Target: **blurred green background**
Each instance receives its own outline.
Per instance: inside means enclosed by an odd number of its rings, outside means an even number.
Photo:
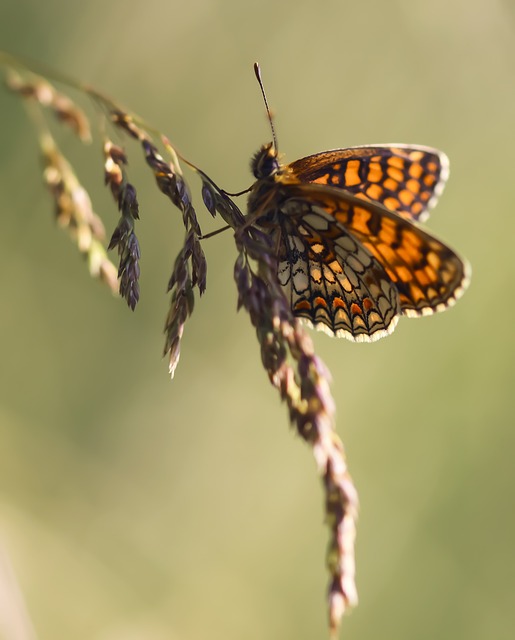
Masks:
[[[513,151],[515,147],[515,5],[509,0],[262,2],[202,0],[132,3],[3,0],[0,9],[0,47],[37,59],[102,89],[167,133],[181,151],[230,192],[250,185],[249,158],[270,135],[251,63],[259,59],[276,122],[280,147],[289,160],[334,147],[390,141],[426,144],[446,150],[451,160],[451,180],[428,226],[470,260],[474,271],[471,288],[453,310],[427,319],[401,320],[394,336],[373,345],[357,345],[314,334],[317,350],[332,371],[339,430],[361,498],[357,553],[360,606],[343,621],[342,637],[356,639],[512,638],[514,626],[514,423],[515,205]],[[234,243],[228,232],[207,242],[208,289],[187,325],[177,377],[171,383],[161,353],[167,301],[165,287],[184,234],[179,214],[157,190],[137,148],[127,142],[131,176],[141,202],[142,297],[135,315],[90,278],[75,248],[52,222],[52,204],[42,185],[34,132],[18,100],[1,90],[0,201],[0,266],[2,289],[0,320],[0,563],[17,583],[36,635],[16,631],[15,592],[0,597],[6,640],[118,640],[326,638],[326,528],[323,523],[322,492],[310,451],[287,426],[286,412],[261,367],[257,342],[245,313],[237,313],[233,280]],[[69,134],[59,138],[109,229],[119,217],[102,182],[102,160],[98,142],[85,149]],[[198,181],[190,177],[204,232],[218,227],[200,205]]]

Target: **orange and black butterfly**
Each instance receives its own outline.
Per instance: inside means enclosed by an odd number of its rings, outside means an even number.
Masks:
[[[278,277],[295,315],[329,334],[361,342],[374,341],[392,333],[401,314],[411,317],[433,314],[450,306],[462,295],[469,282],[469,265],[451,249],[422,228],[419,223],[427,218],[442,191],[449,172],[447,156],[438,150],[422,146],[397,144],[365,146],[322,152],[284,166],[279,161],[274,131],[274,142],[264,145],[253,158],[251,168],[257,180],[251,188],[248,205],[249,217],[270,234],[278,252]],[[260,81],[258,66],[255,73]]]

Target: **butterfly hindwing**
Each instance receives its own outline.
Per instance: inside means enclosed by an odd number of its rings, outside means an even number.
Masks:
[[[295,224],[306,226],[325,216],[329,218],[328,227],[320,235],[331,239],[338,247],[346,233],[363,250],[377,261],[398,293],[401,314],[411,316],[427,315],[444,309],[453,304],[464,290],[468,282],[468,266],[453,250],[418,226],[379,205],[360,200],[339,190],[314,184],[303,184],[290,187],[291,197],[283,207],[284,211],[295,217],[294,211],[302,211]]]
[[[335,230],[334,222],[323,213],[319,214],[312,211],[300,219],[294,212],[292,218],[285,218],[280,226],[281,237],[278,274],[279,280],[284,288],[294,314],[332,335],[342,336],[355,341],[373,341],[393,332],[400,309],[398,293],[381,264],[339,225]],[[305,203],[293,200],[286,204],[289,209],[305,208]]]

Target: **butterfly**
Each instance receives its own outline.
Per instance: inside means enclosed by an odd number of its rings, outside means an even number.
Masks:
[[[417,317],[441,311],[453,305],[468,286],[470,269],[468,263],[419,224],[427,218],[442,191],[449,172],[448,160],[445,154],[431,147],[397,144],[363,146],[327,151],[306,157],[287,165],[280,164],[275,140],[263,146],[252,159],[251,168],[256,180],[250,191],[247,211],[258,226],[267,231],[276,247],[278,262],[278,278],[294,314],[316,328],[332,335],[359,342],[375,341],[393,332],[400,316]]]

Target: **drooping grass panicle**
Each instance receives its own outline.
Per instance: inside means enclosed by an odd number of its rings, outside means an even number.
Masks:
[[[235,236],[239,252],[234,273],[238,291],[238,306],[246,309],[256,330],[261,349],[261,359],[271,382],[279,391],[288,408],[290,420],[301,437],[311,446],[324,485],[326,519],[331,532],[327,555],[327,564],[330,574],[328,598],[331,633],[336,634],[342,616],[346,609],[357,605],[354,546],[358,504],[357,493],[347,468],[343,446],[335,430],[335,404],[330,392],[330,376],[326,367],[315,354],[311,338],[292,312],[277,279],[277,260],[267,235],[255,228],[242,226]],[[257,263],[257,269],[252,267],[252,262]]]
[[[59,226],[67,230],[69,235],[77,245],[80,252],[86,256],[90,274],[106,283],[113,292],[117,292],[118,288],[116,269],[109,259],[103,244],[105,233],[104,225],[93,209],[90,197],[80,182],[70,163],[63,155],[43,116],[40,107],[48,107],[53,111],[60,121],[70,126],[82,142],[89,142],[91,138],[89,122],[85,114],[71,99],[59,92],[45,79],[30,73],[30,80],[24,80],[14,69],[8,69],[6,83],[9,89],[21,96],[24,100],[29,114],[38,131],[38,140],[43,162],[43,179],[53,198],[55,209],[55,216]]]
[[[112,122],[141,144],[147,164],[151,169],[159,189],[181,212],[186,234],[183,246],[176,259],[167,289],[170,294],[170,304],[165,323],[165,341],[164,354],[168,355],[170,376],[174,376],[180,358],[180,346],[186,320],[193,311],[194,303],[194,288],[198,289],[200,296],[205,292],[207,277],[207,262],[201,244],[201,230],[188,186],[182,175],[177,156],[167,138],[162,137],[163,144],[173,158],[168,162],[164,160],[152,138],[144,128],[135,122],[131,115],[117,109],[111,112]],[[120,173],[123,181],[123,156],[119,168],[109,181],[111,188],[120,181]]]
[[[116,268],[109,259],[102,243],[105,233],[103,224],[99,217],[94,213],[89,195],[79,181],[71,166],[60,152],[53,138],[48,131],[40,134],[40,142],[44,166],[44,180],[52,195],[55,205],[55,214],[57,222],[62,228],[67,229],[70,236],[76,243],[80,252],[87,256],[89,272],[92,276],[105,282],[113,292],[117,292],[118,288]]]
[[[200,295],[205,292],[207,280],[207,261],[200,241],[201,231],[188,186],[181,174],[176,155],[170,162],[166,162],[150,139],[142,139],[142,145],[147,163],[152,170],[158,187],[182,213],[183,224],[186,230],[186,235],[183,247],[176,259],[173,271],[168,284],[168,290],[171,294],[169,309],[165,323],[165,344],[164,353],[169,358],[169,373],[173,379],[179,361],[180,353],[180,345],[186,320],[193,310],[194,304],[194,288],[197,287]]]

